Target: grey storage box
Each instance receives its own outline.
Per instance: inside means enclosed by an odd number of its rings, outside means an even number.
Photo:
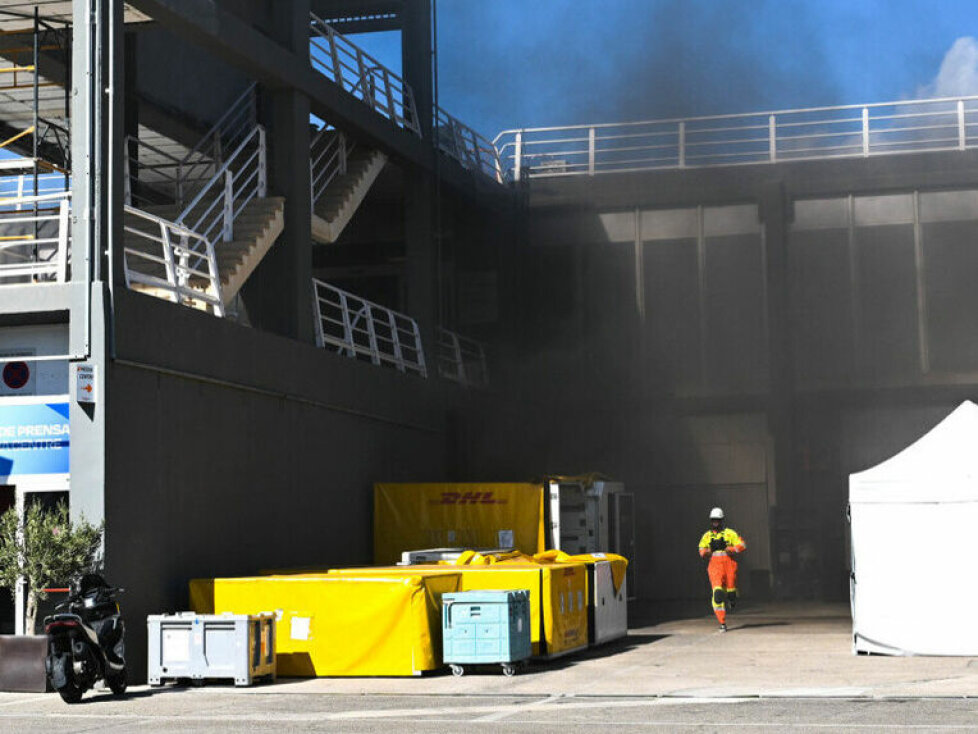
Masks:
[[[182,612],[171,615],[151,615],[147,617],[148,633],[148,682],[152,685],[162,685],[166,680],[183,679],[202,681],[212,679],[233,679],[235,686],[248,686],[258,679],[274,680],[276,667],[275,644],[275,617],[272,613],[252,615],[202,615],[191,612]]]

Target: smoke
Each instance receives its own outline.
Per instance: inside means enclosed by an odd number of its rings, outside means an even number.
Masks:
[[[439,78],[441,101],[454,114],[488,134],[509,127],[640,120],[835,104],[842,102],[832,61],[833,51],[816,4],[770,0],[722,2],[715,0],[532,0],[493,0],[486,2],[439,0]]]
[[[936,76],[930,83],[918,87],[916,98],[951,97],[978,95],[978,40],[969,36],[957,39],[946,53]]]

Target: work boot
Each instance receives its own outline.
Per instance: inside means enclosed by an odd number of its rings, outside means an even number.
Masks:
[[[727,631],[727,626],[725,623],[721,623],[720,626],[720,632],[723,633]]]
[[[735,609],[737,602],[737,591],[728,591],[726,598],[726,610],[729,614],[731,612]]]

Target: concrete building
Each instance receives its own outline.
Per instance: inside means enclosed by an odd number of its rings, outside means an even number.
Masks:
[[[6,357],[0,411],[15,405],[66,406],[71,448],[56,440],[44,471],[7,470],[6,505],[27,494],[69,493],[72,513],[106,523],[105,560],[110,580],[125,587],[134,672],[144,670],[144,615],[185,607],[188,578],[299,566],[370,562],[371,486],[375,481],[506,480],[597,470],[625,482],[636,496],[636,593],[643,604],[703,598],[706,581],[694,549],[710,506],[721,503],[747,542],[742,588],[755,597],[844,599],[848,586],[846,475],[896,451],[978,385],[978,312],[972,285],[978,229],[977,100],[969,99],[565,129],[506,131],[492,142],[438,106],[431,70],[430,0],[82,0],[55,2],[0,0],[0,53],[11,66],[0,74],[0,131],[12,152],[0,215],[0,356]],[[357,47],[356,33],[400,30],[404,73],[390,71]]]

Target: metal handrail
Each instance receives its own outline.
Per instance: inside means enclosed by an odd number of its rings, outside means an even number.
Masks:
[[[374,110],[399,126],[421,135],[412,91],[409,85],[398,75],[337,31],[315,14],[310,13],[311,38],[310,45],[310,63],[314,69]]]
[[[0,176],[0,212],[13,211],[20,211],[29,206],[33,209],[33,201],[30,205],[24,204],[24,199],[29,197],[28,192],[32,191],[34,186],[34,174],[21,174],[14,176]],[[58,195],[70,190],[70,179],[59,173],[47,173],[37,175],[38,194],[42,196]],[[14,203],[6,203],[9,199]],[[40,201],[48,202],[47,198]]]
[[[70,190],[56,193],[0,198],[0,285],[40,282],[67,283],[69,275],[68,270],[70,254]]]
[[[393,367],[402,373],[411,372],[427,377],[424,352],[417,323],[413,318],[379,305],[319,280],[313,278],[313,289],[317,331],[317,343],[320,348],[335,347],[336,351],[349,357],[367,359],[375,365]]]
[[[199,192],[200,187],[210,181],[223,162],[225,151],[235,149],[251,132],[256,125],[255,97],[256,83],[251,83],[235,100],[193,147],[179,157],[165,151],[134,136],[127,137],[126,162],[128,167],[127,184],[129,177],[133,177],[146,189],[181,206]],[[143,162],[139,154],[134,160],[130,155],[130,147],[134,143],[139,150],[145,150],[154,161],[150,163]],[[127,202],[132,203],[132,193],[131,186],[127,188]],[[140,176],[144,171],[151,174],[147,177]]]
[[[458,161],[463,167],[480,172],[502,183],[503,177],[502,165],[499,154],[493,142],[489,140],[436,105],[435,110],[435,137],[438,148]]]
[[[504,178],[583,175],[674,168],[753,164],[945,150],[962,150],[978,146],[978,96],[974,96],[745,113],[632,122],[503,130],[492,142],[503,162]]]
[[[356,147],[355,141],[346,137],[344,133],[338,130],[324,126],[311,139],[310,150],[311,201],[313,208],[326,191],[330,184],[339,176],[347,173],[347,161]]]
[[[262,126],[256,125],[197,194],[176,219],[177,224],[185,224],[211,241],[231,241],[233,237],[233,222],[252,199],[265,197],[267,190],[267,158],[265,130]],[[202,205],[203,211],[194,211]]]
[[[184,157],[185,162],[191,160],[193,156],[201,153],[204,149],[213,147],[215,141],[225,139],[236,130],[240,129],[243,123],[246,127],[248,120],[242,123],[240,118],[244,113],[254,122],[255,110],[254,98],[257,85],[253,81],[212,126],[211,128]],[[235,125],[228,124],[228,120],[233,120]]]
[[[225,312],[220,289],[220,280],[215,252],[211,241],[189,228],[128,205],[124,209],[125,216],[124,227],[128,242],[124,247],[124,270],[127,287],[142,286],[151,294],[175,303],[190,306],[204,305],[216,316],[223,317]]]
[[[439,375],[446,379],[466,386],[483,387],[488,384],[488,370],[484,345],[477,341],[463,336],[444,328],[438,328],[438,349],[437,358]]]

